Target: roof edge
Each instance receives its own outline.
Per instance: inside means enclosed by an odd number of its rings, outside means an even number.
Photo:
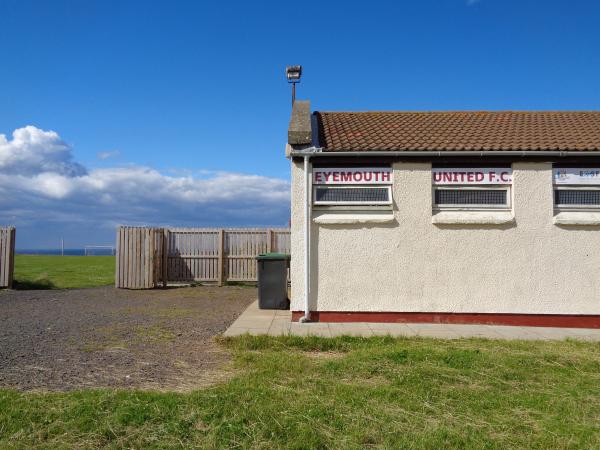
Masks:
[[[328,151],[322,148],[318,153],[313,150],[291,150],[290,156],[300,156],[323,157],[328,156],[351,157],[371,156],[422,157],[445,157],[452,156],[463,157],[467,156],[472,157],[477,156],[481,157],[492,156],[518,156],[522,157],[533,156],[542,157],[546,156],[557,157],[580,156],[593,156],[600,157],[600,150],[587,150],[555,151],[537,150],[529,151],[515,150],[509,151],[503,150],[493,151],[480,151],[476,150],[466,151],[453,151],[449,150],[433,151]]]
[[[466,114],[505,114],[509,113],[516,114],[568,114],[587,113],[600,114],[600,110],[365,110],[361,111],[314,111],[313,114],[388,114],[455,114],[465,113]]]

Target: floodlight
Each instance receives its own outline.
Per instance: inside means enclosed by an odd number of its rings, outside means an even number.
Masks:
[[[294,65],[296,66],[290,66],[286,67],[286,76],[289,84],[290,83],[299,83],[302,73],[302,66],[298,65]]]

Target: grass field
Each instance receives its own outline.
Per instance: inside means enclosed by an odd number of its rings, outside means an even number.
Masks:
[[[14,289],[56,289],[92,287],[114,284],[115,262],[115,257],[109,256],[65,256],[15,255]]]
[[[514,448],[600,448],[600,345],[596,343],[570,342],[518,342],[470,340],[446,341],[429,339],[349,338],[242,337],[222,341],[234,354],[234,377],[214,387],[188,394],[112,391],[107,390],[66,393],[21,393],[0,390],[0,448],[94,448],[249,448],[272,449],[453,448],[499,449]]]

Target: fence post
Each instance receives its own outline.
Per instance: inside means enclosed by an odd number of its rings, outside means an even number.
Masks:
[[[168,246],[169,240],[169,229],[163,229],[162,242],[162,271],[163,287],[165,288],[167,287],[168,271],[168,264],[169,244]]]
[[[121,283],[120,270],[121,266],[120,261],[121,254],[120,250],[121,242],[121,227],[117,227],[116,236],[116,242],[115,275],[115,287],[119,289]]]
[[[272,229],[268,229],[267,232],[267,253],[269,253],[273,251],[273,231]]]
[[[145,236],[146,240],[145,249],[146,255],[145,266],[145,274],[146,278],[144,284],[144,288],[150,288],[155,287],[154,280],[154,264],[155,260],[154,255],[154,238],[155,230],[152,228],[148,228]]]
[[[224,262],[225,254],[224,256],[225,244],[225,234],[224,229],[219,229],[218,246],[218,285],[221,286],[223,285],[224,277]]]
[[[0,288],[12,288],[13,281],[14,261],[14,257],[15,239],[16,231],[14,227],[10,227],[6,228],[0,228]]]
[[[14,275],[14,262],[15,254],[16,234],[16,230],[14,227],[9,230],[10,238],[10,247],[9,262],[8,285],[9,289],[13,287]]]

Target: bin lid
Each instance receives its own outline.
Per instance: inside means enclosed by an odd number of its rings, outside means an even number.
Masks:
[[[270,253],[265,253],[261,254],[256,257],[257,260],[288,260],[292,257],[289,254],[272,252]]]

